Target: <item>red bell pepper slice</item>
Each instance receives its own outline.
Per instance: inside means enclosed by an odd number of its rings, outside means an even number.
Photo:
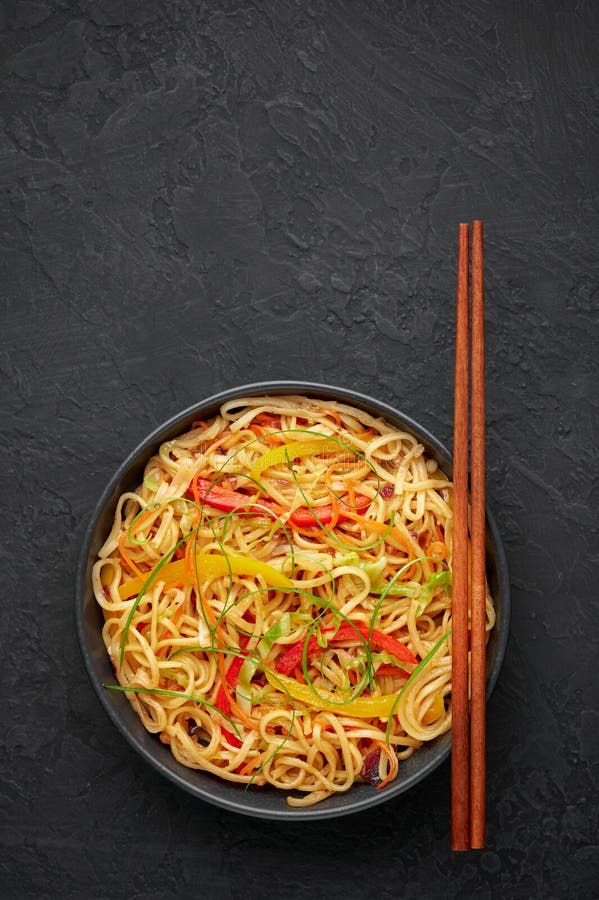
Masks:
[[[371,644],[405,662],[416,664],[418,660],[405,645],[392,636],[374,629],[371,638]],[[302,640],[293,645],[275,662],[275,670],[281,674],[290,675],[296,667],[302,663],[305,641]],[[333,642],[343,642],[356,639],[358,634],[368,641],[370,630],[368,626],[358,624],[354,625],[345,623],[340,626],[329,640]],[[307,654],[308,658],[317,654],[322,649],[318,643],[316,636],[312,635],[308,641]],[[336,629],[324,629],[324,633],[331,632]]]
[[[245,654],[242,656],[235,656],[230,664],[225,676],[227,682],[234,691],[236,688],[241,668],[245,660]],[[228,694],[222,684],[217,693],[215,705],[224,715],[230,716],[231,708]],[[233,734],[221,725],[221,731],[224,738],[233,746],[237,748],[242,747],[242,742]]]
[[[221,732],[223,737],[228,743],[237,748],[240,748],[242,745],[241,741],[232,733],[225,728],[221,724]]]
[[[228,512],[235,511],[265,514],[265,508],[271,511],[273,515],[279,515],[282,511],[281,507],[272,501],[267,499],[261,500],[260,503],[250,502],[248,496],[243,493],[229,489],[213,483],[206,479],[198,478],[196,483],[198,495],[201,501],[216,509]],[[290,521],[298,527],[312,527],[319,524],[326,525],[331,522],[333,515],[333,510],[330,505],[313,509],[305,507],[297,508],[290,516]],[[367,510],[370,502],[367,498],[358,496],[355,511],[362,515]],[[349,518],[341,508],[338,518],[339,523]],[[186,491],[187,496],[193,498],[193,488],[191,484]]]
[[[312,508],[301,507],[295,510],[290,517],[290,521],[298,527],[311,527],[317,524],[326,525],[330,523],[333,517],[333,510],[332,506],[326,506],[322,507]],[[356,498],[357,506],[351,510],[362,515],[367,511],[370,501],[366,498],[361,496]],[[350,517],[344,513],[343,509],[339,509],[338,522],[347,521]]]
[[[399,677],[408,678],[409,674],[404,670],[396,666],[389,664],[381,664],[378,668],[376,674],[379,675],[387,675]]]
[[[261,501],[260,505],[250,502],[247,495],[215,484],[206,479],[198,478],[196,483],[198,495],[201,501],[216,509],[228,512],[236,510],[265,514],[264,506],[276,513],[281,509],[270,501]],[[194,494],[192,484],[186,490],[187,496],[193,498]],[[243,506],[246,510],[241,510]]]
[[[275,664],[275,670],[281,674],[291,675],[297,666],[301,666],[305,641],[303,640],[291,645],[289,649],[278,658]],[[315,635],[313,635],[309,638],[307,650],[307,658],[309,659],[321,650],[320,646]]]

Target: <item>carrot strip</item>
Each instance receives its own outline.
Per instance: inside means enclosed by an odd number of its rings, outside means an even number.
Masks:
[[[347,477],[345,480],[346,487],[348,495],[348,505],[352,508],[356,508],[355,493],[354,486],[354,482],[352,477]]]
[[[268,431],[268,424],[266,427],[261,424],[257,424],[256,420],[247,427],[257,436],[262,438],[267,442],[273,445],[281,445],[285,443],[284,438],[279,434]]]
[[[386,756],[389,761],[389,770],[387,776],[380,783],[377,787],[377,790],[381,790],[396,778],[399,768],[397,756],[391,748],[386,743],[379,741],[375,741],[381,752]]]
[[[270,426],[280,430],[281,424],[280,417],[266,412],[262,412],[255,416],[253,422],[261,426]]]
[[[294,676],[296,680],[302,684],[306,683],[301,666],[299,665],[295,668],[294,672]]]
[[[240,767],[239,774],[244,775],[249,775],[260,767],[268,758],[271,752],[270,750],[263,752],[253,759],[249,760]]]
[[[440,560],[445,560],[447,557],[447,547],[445,543],[441,541],[435,541],[426,546],[425,552],[427,556],[432,556]]]
[[[345,516],[377,534],[393,537],[408,551],[410,558],[414,558],[411,542],[403,535],[396,525],[390,529],[388,524],[369,519],[359,514],[349,510],[344,511]]]
[[[194,501],[199,507],[200,503],[200,499],[198,487],[198,482],[199,472],[198,470],[192,479],[190,487],[191,487]]]
[[[124,545],[127,538],[127,531],[122,531],[118,544],[121,559],[127,566],[131,572],[138,576],[144,575],[137,565],[131,560],[126,551]]]
[[[259,731],[259,723],[254,719],[247,715],[239,705],[238,705],[231,692],[229,699],[231,710],[239,720],[249,728],[256,731]],[[226,688],[225,691],[230,691],[230,688]]]
[[[300,526],[294,523],[293,518],[289,518],[288,523],[294,532],[303,536],[308,537],[318,538],[322,538],[323,532],[319,529],[311,529]]]
[[[320,407],[318,411],[333,418],[335,422],[340,429],[342,428],[342,423],[340,415],[336,410],[332,410]]]

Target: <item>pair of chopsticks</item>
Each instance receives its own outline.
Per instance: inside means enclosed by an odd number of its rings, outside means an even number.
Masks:
[[[451,844],[454,851],[485,846],[485,629],[486,616],[485,535],[485,457],[483,223],[478,219],[472,223],[471,286],[469,290],[469,224],[459,224],[459,231],[456,317],[454,413],[454,508],[452,612],[452,757]],[[471,553],[468,546],[468,438],[469,410],[471,427],[470,476],[471,518]],[[469,681],[468,652],[470,648],[470,706],[468,693]],[[471,293],[471,329],[469,329],[469,293]],[[468,609],[470,593],[470,642]],[[469,379],[471,383],[470,403],[468,394]]]

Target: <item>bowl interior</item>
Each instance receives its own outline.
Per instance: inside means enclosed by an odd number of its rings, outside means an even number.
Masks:
[[[375,791],[370,784],[356,784],[346,793],[333,796],[313,807],[296,809],[287,806],[284,792],[269,787],[244,789],[240,785],[220,780],[212,775],[187,768],[176,761],[169,749],[145,729],[124,695],[101,687],[106,683],[115,683],[114,673],[102,639],[103,614],[94,597],[91,585],[91,570],[101,546],[112,525],[117,500],[122,493],[140,484],[146,462],[164,441],[171,439],[186,431],[194,419],[215,415],[224,401],[246,396],[297,394],[349,403],[413,434],[450,477],[452,469],[449,452],[422,427],[390,406],[348,389],[302,382],[267,382],[238,387],[213,396],[176,415],[144,440],[119,468],[105,490],[92,517],[82,548],[77,580],[77,624],[82,653],[93,685],[110,718],[128,741],[147,761],[178,786],[210,803],[254,817],[297,820],[335,817],[367,808],[390,799],[414,786],[439,765],[450,754],[451,732],[441,736],[401,763],[396,781],[383,791]],[[504,550],[492,515],[487,512],[487,576],[496,607],[497,623],[491,635],[487,650],[487,697],[495,684],[504,655],[509,631],[509,583]]]

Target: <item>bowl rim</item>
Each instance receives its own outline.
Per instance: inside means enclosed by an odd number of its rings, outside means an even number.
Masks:
[[[166,766],[133,734],[113,703],[114,692],[105,690],[96,675],[84,617],[85,584],[90,558],[92,541],[100,519],[118,484],[132,466],[138,465],[157,443],[167,439],[165,435],[206,409],[220,406],[229,400],[249,396],[297,394],[335,399],[378,413],[384,418],[400,422],[452,469],[452,456],[447,448],[426,428],[398,409],[385,402],[355,390],[326,383],[297,380],[272,380],[243,384],[214,393],[173,415],[152,430],[123,460],[105,486],[94,508],[84,534],[76,571],[76,625],[80,648],[90,681],[105,711],[122,736],[155,770],[188,793],[217,807],[256,818],[273,820],[308,821],[340,817],[362,811],[397,797],[423,780],[446,760],[451,751],[451,729],[441,737],[448,738],[446,744],[417,770],[396,786],[392,784],[383,792],[373,792],[363,797],[352,798],[350,789],[348,803],[341,808],[323,808],[321,804],[311,807],[254,808],[240,786],[239,797],[232,800],[215,796],[201,784],[191,784],[189,778],[207,773],[180,765],[186,776],[180,775]],[[497,629],[494,658],[487,675],[486,695],[488,700],[495,686],[504,658],[509,638],[511,611],[509,573],[505,551],[495,518],[486,506],[487,533],[491,539],[495,556],[498,586],[501,594],[501,627]]]

